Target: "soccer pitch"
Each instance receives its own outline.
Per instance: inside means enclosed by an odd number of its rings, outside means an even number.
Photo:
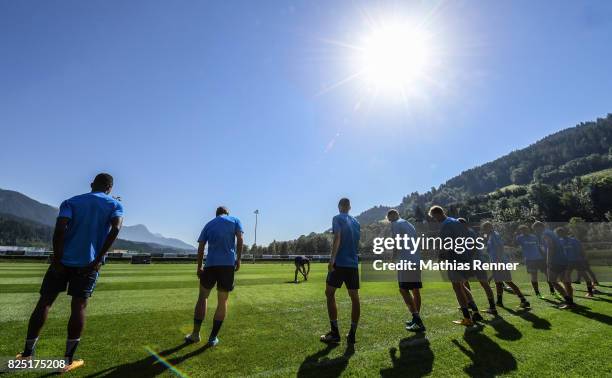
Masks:
[[[245,261],[236,276],[236,288],[230,297],[228,315],[219,335],[221,343],[213,349],[204,348],[204,343],[184,345],[182,339],[191,329],[198,284],[194,264],[162,264],[144,265],[110,264],[103,267],[98,285],[88,307],[87,324],[76,356],[85,360],[85,366],[71,374],[78,376],[262,376],[269,377],[306,376],[460,376],[464,375],[481,376],[509,375],[524,376],[610,376],[612,372],[612,326],[612,291],[608,283],[594,299],[584,298],[585,285],[576,285],[575,295],[579,308],[574,311],[557,310],[549,301],[536,299],[529,284],[520,285],[532,305],[532,310],[527,312],[514,311],[519,299],[512,295],[504,294],[507,309],[500,309],[501,320],[486,324],[482,329],[468,332],[450,321],[459,318],[456,302],[449,283],[424,283],[422,315],[427,328],[426,341],[404,330],[404,321],[408,319],[407,312],[394,282],[361,282],[362,315],[354,351],[348,350],[345,340],[335,348],[324,345],[317,339],[329,328],[324,295],[326,264],[314,264],[308,281],[293,285],[293,264],[250,264]],[[11,357],[22,350],[29,315],[38,297],[38,289],[47,265],[40,263],[11,263],[0,263],[0,357]],[[52,310],[37,347],[37,358],[58,358],[63,355],[70,298],[61,294]],[[344,336],[350,322],[350,303],[344,287],[338,293],[340,331]],[[209,309],[201,335],[207,338],[217,297],[213,291],[209,303]],[[487,302],[478,284],[472,284],[477,302],[484,310]],[[544,283],[542,293],[549,291]]]

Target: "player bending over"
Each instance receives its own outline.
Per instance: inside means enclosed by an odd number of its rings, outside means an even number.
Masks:
[[[481,227],[483,233],[486,234],[487,242],[487,251],[492,262],[501,263],[507,263],[508,261],[504,249],[503,241],[499,233],[493,229],[492,223],[488,222],[484,222]],[[525,309],[530,307],[530,305],[516,284],[512,280],[511,274],[510,270],[505,269],[503,270],[493,270],[493,280],[495,281],[497,296],[497,306],[503,307],[503,284],[506,283],[520,299],[520,303],[519,307]]]
[[[452,283],[452,287],[455,294],[463,316],[462,320],[455,320],[453,323],[466,326],[473,326],[475,322],[482,321],[483,317],[480,313],[471,293],[467,285],[469,272],[458,270],[448,270],[448,278]],[[469,237],[465,227],[456,219],[451,217],[447,217],[443,208],[437,205],[431,207],[429,211],[429,216],[441,224],[440,233],[440,238],[443,240],[450,238],[454,240]],[[442,250],[440,260],[455,261],[462,263],[469,263],[469,258],[468,253],[456,251],[453,249]]]
[[[420,265],[421,255],[418,249],[414,251],[403,249],[399,251],[395,250],[394,260],[401,261],[410,261],[416,264],[417,270],[413,271],[398,271],[398,278],[399,290],[402,297],[412,316],[411,320],[406,322],[406,329],[415,332],[422,332],[426,329],[420,316],[421,304],[421,296],[420,291],[422,285]],[[416,238],[416,229],[411,223],[401,218],[397,209],[388,210],[387,218],[391,224],[391,233],[394,238],[399,235],[403,238],[405,234],[410,238]]]
[[[569,235],[566,228],[560,227],[555,230],[555,232],[559,237],[563,246],[568,261],[568,265],[566,281],[572,282],[571,275],[573,270],[577,270],[577,280],[584,279],[587,287],[587,292],[586,297],[593,298],[593,286],[591,281],[586,272],[586,259],[582,245],[578,239]]]
[[[496,307],[494,295],[489,283],[486,270],[475,270],[473,269],[470,274],[476,278],[483,289],[488,299],[489,307],[485,312],[495,316],[499,315],[498,314]],[[478,261],[483,262],[484,260],[483,251],[474,245],[473,249],[467,252],[472,261]],[[468,225],[466,218],[458,218],[457,220],[464,226],[469,236],[474,240],[479,237],[478,233]],[[465,285],[467,289],[471,291],[468,280]]]
[[[537,297],[541,299],[545,297],[540,293],[537,274],[540,270],[547,278],[546,266],[546,262],[544,257],[541,252],[540,242],[537,236],[530,231],[529,227],[525,225],[518,226],[517,234],[515,238],[516,244],[520,246],[525,263],[527,271],[531,278],[531,283]],[[554,288],[552,283],[548,282],[551,295],[554,295]]]
[[[122,224],[123,206],[110,195],[113,185],[113,179],[111,175],[103,173],[96,176],[91,186],[91,192],[70,198],[61,204],[55,227],[53,238],[53,251],[52,262],[45,275],[40,290],[40,297],[29,321],[24,350],[16,358],[31,359],[34,354],[37,341],[50,309],[59,293],[66,291],[71,297],[71,314],[69,319],[65,354],[66,366],[61,370],[65,372],[84,366],[84,360],[73,358],[79,342],[85,321],[85,316],[88,299],[92,295],[106,254],[118,235]]]
[[[573,297],[573,289],[570,282],[567,281],[567,258],[561,241],[557,235],[549,229],[547,229],[543,223],[538,221],[533,224],[532,228],[540,240],[545,253],[547,264],[547,272],[548,278],[560,295],[564,298],[564,302],[557,306],[561,309],[569,308],[574,306]]]
[[[193,332],[185,337],[185,341],[196,343],[200,341],[200,329],[207,311],[207,300],[213,287],[217,286],[217,294],[218,300],[211,331],[208,340],[208,346],[216,346],[219,342],[218,334],[226,315],[229,293],[234,289],[234,274],[240,267],[243,244],[243,229],[239,219],[229,215],[228,209],[222,206],[216,209],[216,217],[205,225],[198,239],[197,275],[200,281],[199,297],[195,306]],[[204,268],[202,268],[202,263],[205,247],[208,242],[208,251]]]
[[[310,270],[310,261],[307,257],[303,256],[297,256],[294,260],[295,268],[294,283],[298,282],[297,276],[298,278],[298,272],[301,273],[304,278],[305,281],[307,281],[309,272]]]
[[[349,198],[342,198],[338,204],[339,214],[333,217],[332,230],[334,237],[326,282],[326,296],[328,313],[331,329],[327,334],[321,336],[320,340],[325,343],[339,343],[340,339],[335,291],[345,283],[352,305],[350,330],[347,336],[347,342],[353,345],[356,341],[356,332],[360,314],[359,286],[358,253],[360,234],[360,226],[357,220],[348,214],[351,208]]]

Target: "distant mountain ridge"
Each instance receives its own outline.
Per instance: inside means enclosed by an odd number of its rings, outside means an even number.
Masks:
[[[45,204],[39,202],[21,193],[15,191],[0,189],[0,213],[31,221],[43,225],[50,226],[54,226],[58,212],[58,208]],[[121,231],[120,236],[121,240],[144,243],[149,243],[181,250],[192,251],[195,247],[178,239],[165,237],[160,234],[155,234],[149,231],[145,225],[140,224],[132,226],[124,226]]]
[[[425,212],[428,206],[435,204],[446,206],[464,201],[473,196],[486,194],[513,185],[524,185],[538,183],[553,185],[565,182],[581,175],[605,169],[612,168],[612,114],[608,114],[605,118],[600,118],[595,121],[581,123],[573,127],[564,129],[547,136],[524,148],[516,150],[494,160],[464,171],[437,187],[432,187],[430,191],[423,193],[413,192],[403,198],[400,204],[393,206],[405,215]],[[375,206],[356,216],[363,226],[384,219],[384,209],[391,208],[386,206]]]

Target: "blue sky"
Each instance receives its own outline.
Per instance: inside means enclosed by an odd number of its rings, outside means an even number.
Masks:
[[[152,230],[193,242],[218,204],[226,204],[245,224],[247,242],[253,243],[254,208],[261,211],[258,241],[284,240],[328,228],[339,197],[350,196],[356,213],[378,204],[397,205],[403,196],[415,190],[424,191],[467,169],[525,146],[550,133],[612,112],[612,49],[612,3],[602,1],[552,2],[448,2],[180,1],[23,1],[0,1],[0,187],[17,190],[56,207],[64,198],[86,191],[92,176],[104,170],[116,176],[115,194],[123,196],[127,224],[145,223]],[[403,100],[392,94],[370,95],[359,78],[334,86],[354,71],[354,51],[345,45],[358,45],[368,31],[368,19],[379,23],[398,18],[422,23],[432,37],[431,83],[414,83],[415,95]]]

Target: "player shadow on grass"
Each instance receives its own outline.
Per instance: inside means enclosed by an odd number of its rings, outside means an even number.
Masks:
[[[501,338],[499,339],[510,341],[514,341],[518,340],[522,338],[522,334],[514,325],[510,323],[500,316],[496,316],[496,317],[486,323],[493,328],[496,332],[496,337]]]
[[[160,375],[171,368],[155,356],[151,355],[138,361],[112,367],[87,376],[88,378],[99,377],[150,377]],[[211,347],[207,344],[186,354],[179,357],[167,358],[169,356],[177,352],[192,343],[183,343],[177,346],[157,353],[157,355],[165,360],[169,365],[173,366],[181,363],[188,359],[199,355]]]
[[[338,344],[328,344],[326,347],[315,353],[306,357],[300,366],[296,377],[338,377],[347,368],[350,358],[355,354],[354,344],[348,344],[343,355],[330,359],[326,357],[331,351],[338,347]]]
[[[463,369],[470,377],[493,377],[511,372],[517,370],[517,362],[512,353],[502,348],[490,338],[484,334],[479,332],[469,332],[467,329],[463,337],[464,341],[469,345],[470,350],[456,340],[451,340],[462,352],[472,360],[472,364]]]
[[[591,311],[589,307],[584,306],[582,305],[576,304],[573,308],[566,310],[562,311],[568,311],[572,313],[576,314],[598,321],[607,325],[612,325],[612,317],[608,315]],[[559,303],[549,299],[545,299],[543,300],[554,305],[558,305]]]
[[[504,309],[511,314],[517,316],[524,320],[531,322],[533,328],[538,329],[547,330],[551,330],[552,324],[548,320],[543,318],[536,315],[532,311],[519,310],[515,310],[508,308]]]
[[[399,344],[399,357],[397,356],[398,348],[393,347],[388,351],[393,365],[392,367],[380,370],[381,377],[422,377],[431,373],[433,367],[434,355],[429,342],[424,333],[420,333],[413,336],[402,339]]]

